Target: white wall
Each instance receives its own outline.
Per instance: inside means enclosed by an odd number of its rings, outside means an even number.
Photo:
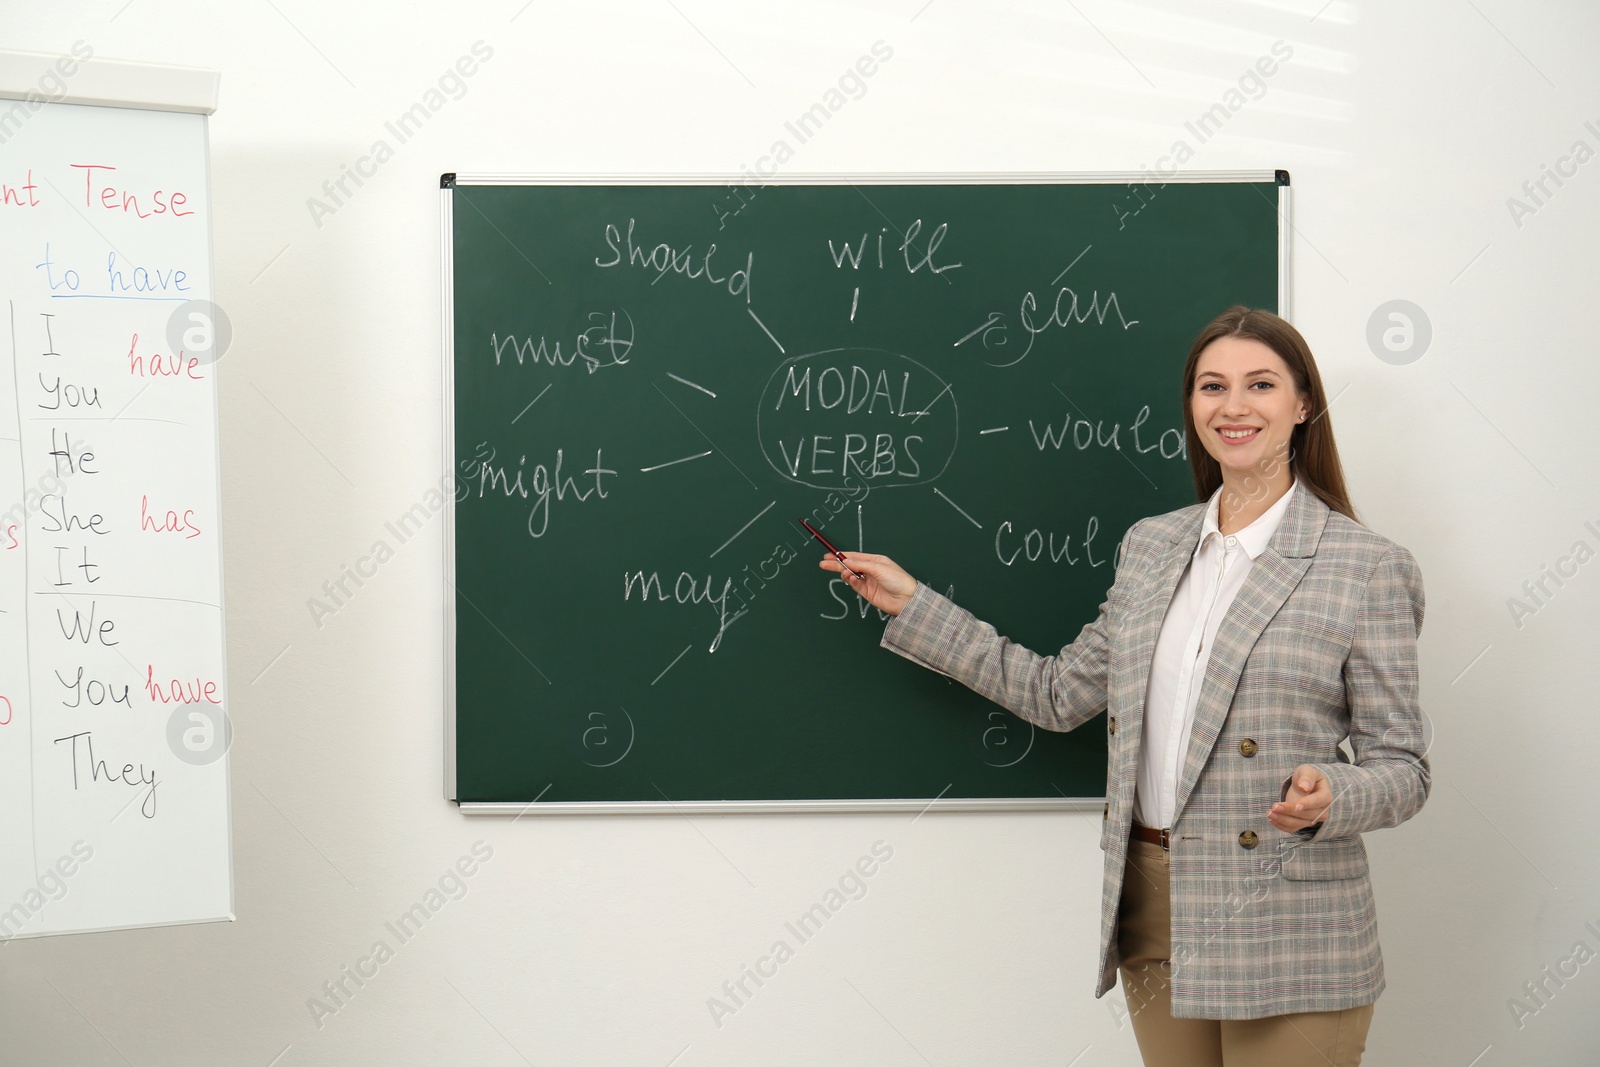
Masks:
[[[305,602],[439,479],[438,174],[443,171],[732,171],[751,163],[877,39],[895,55],[790,165],[796,170],[1097,170],[1152,163],[1278,39],[1294,56],[1190,163],[1203,169],[1288,167],[1296,188],[1295,316],[1320,358],[1357,504],[1370,525],[1415,551],[1428,583],[1422,694],[1435,731],[1433,799],[1413,823],[1369,836],[1390,985],[1376,1010],[1368,1063],[1594,1063],[1600,962],[1583,964],[1520,1029],[1506,1003],[1582,942],[1600,952],[1600,864],[1595,847],[1599,561],[1589,562],[1518,628],[1506,601],[1579,541],[1600,550],[1600,488],[1594,439],[1600,162],[1588,163],[1519,227],[1506,201],[1580,139],[1600,150],[1595,9],[1579,2],[1260,0],[1212,4],[941,0],[793,5],[713,1],[493,4],[110,1],[43,5],[6,0],[6,47],[63,51],[82,38],[101,56],[216,67],[224,77],[212,137],[218,299],[232,316],[236,342],[221,364],[238,922],[15,942],[0,949],[0,1058],[9,1064],[1083,1064],[1137,1064],[1132,1032],[1092,993],[1100,861],[1094,815],[978,815],[467,820],[440,799],[440,529],[413,538],[339,614],[315,628]],[[705,1004],[879,838],[895,853],[855,901],[719,1029]],[[344,207],[315,225],[306,203],[480,39],[494,56]],[[480,838],[494,851],[454,900],[319,1029],[306,1002],[356,960]],[[1430,350],[1405,367],[1380,362],[1365,339],[1373,309],[1399,297],[1423,307],[1434,328]]]

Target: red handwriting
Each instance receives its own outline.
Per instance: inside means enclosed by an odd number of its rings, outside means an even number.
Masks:
[[[142,496],[140,530],[161,533],[183,533],[186,539],[192,539],[202,532],[194,520],[194,511],[190,509],[183,511],[181,519],[175,510],[167,510],[164,516],[158,520],[149,513],[148,496]]]
[[[37,187],[33,181],[30,167],[27,173],[27,182],[19,187],[0,182],[0,202],[7,206],[36,207],[41,203],[34,194]]]
[[[70,167],[85,170],[85,206],[93,207],[97,198],[102,208],[116,210],[142,218],[169,213],[176,217],[195,215],[194,210],[181,210],[188,200],[185,193],[177,191],[169,193],[158,188],[147,199],[153,206],[150,211],[142,209],[137,194],[116,188],[105,179],[96,175],[96,171],[116,171],[116,166],[73,163]]]
[[[152,701],[164,704],[173,703],[191,704],[204,701],[220,705],[223,701],[216,695],[217,683],[196,677],[192,684],[186,681],[174,678],[169,685],[154,679],[153,665],[148,665],[146,688]]]
[[[0,701],[4,706],[4,718],[0,720],[0,726],[7,725],[11,723],[13,716],[13,710],[10,698],[0,695]]]
[[[163,356],[160,352],[153,352],[148,356],[137,355],[136,350],[139,335],[134,333],[128,355],[130,374],[136,377],[174,377],[184,374],[195,380],[204,380],[204,376],[194,373],[200,362],[199,357],[187,356],[181,351],[174,355]]]
[[[19,524],[8,524],[0,532],[0,549],[7,550],[13,550],[19,547],[20,543],[18,536]]]

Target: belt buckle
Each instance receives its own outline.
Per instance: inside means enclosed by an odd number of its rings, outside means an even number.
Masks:
[[[1170,828],[1161,828],[1159,831],[1159,843],[1163,850],[1170,851]]]

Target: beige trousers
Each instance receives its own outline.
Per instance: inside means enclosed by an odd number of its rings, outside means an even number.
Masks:
[[[1170,856],[1157,844],[1130,839],[1118,930],[1121,982],[1145,1067],[1358,1067],[1374,1008],[1371,1004],[1340,1011],[1297,1013],[1252,1020],[1173,1019],[1170,1012],[1170,992],[1166,979],[1170,957]]]

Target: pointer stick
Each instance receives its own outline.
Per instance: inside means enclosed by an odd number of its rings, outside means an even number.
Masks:
[[[804,519],[799,519],[800,524],[830,552],[835,556],[843,568],[859,579],[866,579],[865,575],[856,571],[848,565],[843,554],[832,545],[814,528]]]

